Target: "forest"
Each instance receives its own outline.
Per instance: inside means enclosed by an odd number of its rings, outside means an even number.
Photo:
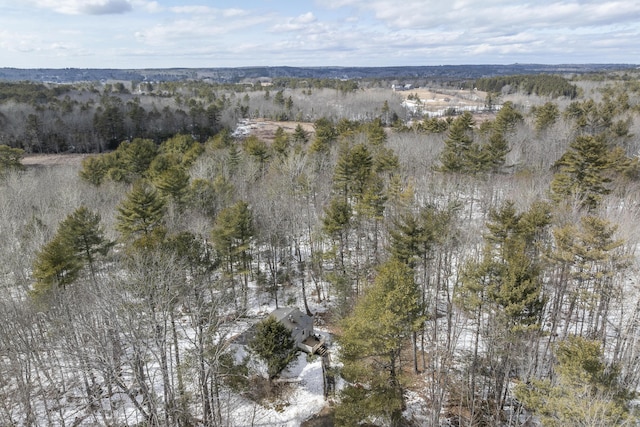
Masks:
[[[593,74],[523,75],[467,80],[415,79],[411,84],[450,99],[453,93],[484,99],[485,110],[471,112],[451,107],[442,118],[425,114],[434,100],[391,90],[392,80],[274,79],[268,83],[220,84],[202,80],[171,82],[0,83],[0,300],[0,425],[14,426],[238,426],[297,425],[321,411],[328,426],[498,426],[637,425],[640,382],[640,290],[637,283],[640,204],[640,71],[626,70]],[[336,390],[304,410],[303,383],[279,378],[291,362],[319,369],[318,356],[296,354],[289,339],[267,315],[272,309],[291,306],[315,317],[316,329],[327,336]],[[240,356],[232,341],[248,322],[257,322],[259,335]],[[46,153],[64,160],[54,165],[26,162]],[[257,123],[270,123],[272,131],[256,133]],[[237,133],[241,123],[254,123],[253,131]],[[261,360],[269,367],[266,376],[252,361]],[[424,108],[407,110],[407,96]]]

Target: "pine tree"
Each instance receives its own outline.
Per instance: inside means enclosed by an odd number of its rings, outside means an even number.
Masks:
[[[274,138],[272,146],[273,150],[281,157],[286,157],[288,153],[289,149],[289,138],[282,127],[279,126],[275,132]]]
[[[541,132],[549,128],[554,125],[559,117],[559,109],[556,103],[548,102],[532,111],[535,117],[535,128],[537,132]]]
[[[255,333],[254,337],[249,344],[249,348],[262,360],[266,363],[269,379],[272,380],[295,359],[297,352],[296,344],[290,332],[285,325],[280,322],[271,315],[264,320],[255,325]]]
[[[330,150],[332,145],[337,137],[337,132],[332,122],[326,118],[320,118],[314,123],[315,133],[315,137],[312,144],[309,148],[310,152],[315,153],[327,154]]]
[[[529,411],[537,415],[545,426],[559,427],[568,425],[605,426],[628,425],[630,418],[628,407],[631,396],[617,381],[617,367],[607,367],[603,361],[603,354],[600,342],[577,337],[570,337],[558,345],[556,352],[557,362],[556,368],[557,378],[554,382],[547,380],[534,380],[526,384],[519,384],[515,390],[515,396]]]
[[[57,234],[61,236],[70,246],[73,250],[76,257],[89,267],[92,277],[95,277],[95,262],[98,255],[104,256],[114,244],[105,239],[104,232],[101,226],[101,216],[97,213],[93,212],[84,206],[81,206],[66,218],[60,225]]]
[[[12,148],[6,145],[0,145],[0,179],[9,172],[15,170],[21,170],[25,168],[22,164],[22,158],[24,154],[24,150],[17,148]]]
[[[37,253],[33,268],[33,274],[37,281],[35,286],[34,293],[40,296],[55,287],[63,288],[77,280],[83,267],[88,266],[92,277],[95,281],[95,260],[98,255],[105,255],[113,244],[104,238],[104,232],[100,225],[100,216],[82,205],[60,223],[53,239],[48,243]]]
[[[242,294],[243,308],[246,308],[248,294],[248,277],[250,272],[251,254],[251,242],[255,232],[252,212],[247,203],[242,200],[235,204],[222,210],[216,218],[211,234],[213,244],[223,263],[226,272],[231,283],[233,296],[236,301],[236,291],[235,282],[237,273],[242,274],[243,279]]]
[[[182,206],[187,195],[190,177],[186,170],[181,166],[172,166],[167,169],[158,175],[154,177],[153,182],[155,186],[163,197],[174,201],[178,206]]]
[[[541,213],[545,207],[534,206],[530,213],[518,214],[512,202],[508,201],[502,206],[490,212],[490,220],[487,224],[488,233],[484,236],[485,246],[480,260],[467,263],[462,272],[462,286],[459,291],[458,297],[463,309],[475,317],[476,326],[474,342],[474,355],[470,369],[471,417],[478,416],[477,398],[487,403],[487,395],[493,398],[490,412],[494,420],[499,418],[503,408],[508,376],[512,367],[514,350],[524,345],[522,339],[538,331],[545,301],[542,295],[541,259],[536,247],[544,229],[549,225],[550,215]],[[486,390],[476,390],[479,371],[479,343],[482,335],[491,349],[483,364],[489,364],[492,381]],[[485,388],[488,382],[482,381]]]
[[[349,229],[351,224],[353,212],[349,203],[340,198],[333,198],[327,208],[325,208],[325,215],[322,220],[323,227],[323,231],[334,240],[338,242],[338,258],[342,272],[345,272],[345,252],[347,245]]]
[[[341,404],[336,410],[336,419],[340,422],[364,422],[370,417],[383,417],[393,425],[399,425],[402,420],[402,409],[404,405],[401,354],[402,349],[415,331],[419,330],[423,321],[419,290],[413,278],[413,271],[407,266],[395,260],[390,260],[381,266],[372,286],[357,304],[352,315],[343,320],[342,327],[343,332],[339,339],[343,364],[343,376],[350,384],[341,393]],[[360,389],[354,384],[361,384]]]
[[[77,278],[82,266],[73,249],[62,236],[56,236],[39,251],[36,255],[33,267],[33,275],[36,280],[34,291],[34,296],[40,297],[52,290],[56,288],[64,288],[75,281]]]
[[[100,155],[98,156],[93,156],[87,157],[82,160],[82,168],[79,173],[79,176],[86,181],[96,186],[99,186],[107,176],[110,168],[109,159],[106,155]]]
[[[552,196],[557,202],[565,200],[569,197],[576,197],[585,208],[592,210],[596,208],[604,195],[609,194],[611,190],[608,185],[612,180],[610,176],[614,166],[611,164],[609,151],[604,140],[600,138],[591,136],[578,136],[570,145],[568,150],[557,163],[559,171],[555,174],[551,184]]]
[[[117,223],[116,228],[121,234],[124,239],[140,243],[144,246],[148,244],[153,244],[154,239],[153,236],[160,237],[164,234],[163,218],[165,211],[165,204],[155,188],[145,181],[142,180],[135,183],[132,189],[126,196],[117,208]]]
[[[158,152],[158,148],[152,140],[137,138],[130,142],[124,142],[118,147],[119,159],[120,166],[125,170],[125,182],[132,182],[136,179],[143,176]]]
[[[335,190],[342,196],[345,201],[353,198],[356,203],[362,199],[372,178],[372,173],[373,159],[367,147],[363,144],[358,144],[352,147],[346,144],[342,146],[335,168],[333,180]]]
[[[384,145],[387,140],[387,135],[382,122],[379,118],[377,118],[366,126],[367,139],[370,144],[374,146],[380,146]]]
[[[618,293],[613,278],[628,267],[628,258],[622,254],[620,250],[624,241],[615,237],[617,227],[606,220],[592,215],[581,217],[579,224],[570,224],[554,229],[554,250],[551,254],[551,259],[563,273],[563,280],[558,287],[558,295],[554,298],[559,306],[565,306],[564,326],[561,336],[566,337],[569,331],[581,336],[600,337],[604,340],[607,335],[609,311],[612,298]],[[553,327],[557,324],[560,313],[558,306],[553,311]]]
[[[449,172],[463,172],[469,169],[469,156],[473,143],[473,136],[472,131],[474,123],[470,112],[465,112],[464,114],[455,119],[449,128],[448,138],[445,141],[445,147],[441,156],[442,170]]]
[[[301,124],[298,123],[296,126],[292,135],[292,139],[295,144],[300,144],[305,145],[308,141],[308,135],[307,133],[304,129]]]

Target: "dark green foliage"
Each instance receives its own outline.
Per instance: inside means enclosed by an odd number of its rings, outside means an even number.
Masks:
[[[268,159],[270,158],[271,154],[266,142],[251,134],[243,143],[243,148],[247,154],[249,154],[259,164],[261,168],[264,168]]]
[[[344,403],[336,409],[336,419],[348,425],[355,425],[366,420],[370,417],[382,417],[393,425],[398,425],[402,417],[404,383],[402,377],[401,350],[415,332],[419,330],[423,321],[419,290],[413,278],[413,271],[406,265],[396,260],[390,260],[381,266],[372,286],[356,305],[353,314],[343,320],[342,334],[339,338],[344,366],[342,372],[343,376],[350,384],[341,393]]]
[[[362,144],[351,146],[343,145],[335,167],[333,181],[335,190],[346,200],[352,197],[357,201],[361,200],[372,177],[372,170],[373,162],[372,157],[366,145]]]
[[[543,380],[535,380],[528,384],[521,384],[516,387],[515,394],[519,401],[530,411],[537,415],[545,426],[588,425],[608,426],[627,425],[630,419],[628,406],[632,396],[618,381],[618,372],[616,367],[608,367],[603,361],[602,343],[579,337],[569,337],[567,340],[560,342],[556,350],[557,363],[556,367],[557,377],[555,381]]]
[[[113,245],[105,239],[100,223],[101,219],[99,214],[93,212],[82,205],[61,222],[54,238],[39,251],[34,262],[33,274],[36,279],[34,294],[40,296],[49,291],[54,287],[64,288],[75,281],[78,277],[81,270],[84,266],[88,266],[93,278],[95,274],[95,260],[98,255],[104,256]]]
[[[492,131],[505,135],[514,131],[515,126],[523,121],[523,115],[517,110],[512,102],[508,101],[507,100],[497,114],[495,119],[492,124]]]
[[[289,136],[285,132],[283,128],[279,126],[275,132],[274,138],[272,146],[273,150],[281,157],[286,157],[288,153],[289,149]]]
[[[429,133],[433,133],[437,134],[445,132],[449,129],[450,121],[442,119],[435,117],[430,117],[432,118],[426,117],[422,122],[418,124],[418,130],[424,132]]]
[[[534,204],[529,211],[522,214],[518,214],[513,203],[508,201],[499,209],[491,210],[486,226],[489,231],[484,237],[486,243],[482,261],[468,264],[463,274],[464,292],[468,296],[467,304],[471,307],[489,303],[496,304],[502,314],[510,331],[535,326],[540,318],[544,304],[542,296],[541,264],[539,242],[544,229],[550,224],[550,213],[549,206],[542,204]]]
[[[12,148],[6,145],[0,145],[0,178],[6,174],[12,171],[19,170],[23,170],[22,159],[24,154],[24,150],[17,148]]]
[[[65,85],[55,85],[50,88],[43,84],[30,82],[0,82],[0,103],[4,103],[11,100],[15,102],[30,104],[44,104],[53,101],[58,97],[70,91],[72,87]]]
[[[98,133],[107,143],[109,148],[116,148],[120,142],[126,139],[127,135],[125,129],[125,116],[123,103],[120,98],[111,96],[105,96],[101,101],[101,105],[96,111],[94,115],[93,125]]]
[[[109,162],[109,158],[105,156],[93,156],[82,159],[82,168],[79,173],[79,176],[86,181],[98,187],[104,180],[107,175],[110,168]]]
[[[278,90],[274,96],[273,100],[274,104],[278,105],[279,106],[284,106],[285,102],[284,94],[283,90]]]
[[[466,112],[454,120],[449,128],[448,138],[445,141],[445,147],[441,156],[442,170],[448,172],[465,172],[474,170],[476,165],[478,149],[477,145],[474,145],[473,130],[474,122],[472,116],[469,112]]]
[[[158,153],[158,148],[153,141],[146,139],[136,139],[130,142],[128,141],[123,142],[114,152],[97,156],[89,157],[83,160],[80,175],[82,178],[95,185],[99,185],[107,178],[119,182],[126,182],[131,183],[144,176],[150,166]]]
[[[73,250],[76,257],[84,261],[84,264],[88,265],[93,275],[96,256],[100,255],[104,256],[113,245],[113,243],[106,240],[104,236],[104,231],[101,226],[101,218],[99,214],[94,212],[82,205],[66,218],[60,225],[57,234],[62,236],[65,241]]]
[[[223,264],[224,270],[231,284],[234,300],[236,296],[236,289],[235,284],[236,274],[241,274],[244,279],[242,291],[243,303],[246,307],[248,287],[248,275],[250,271],[251,258],[251,242],[256,232],[252,212],[247,203],[239,200],[237,203],[220,211],[215,221],[211,234],[213,244]]]
[[[366,125],[367,138],[369,143],[375,146],[379,146],[383,145],[387,140],[387,135],[382,122],[379,118]]]
[[[352,213],[352,209],[350,205],[341,198],[333,198],[329,205],[325,210],[325,215],[323,219],[323,228],[326,233],[331,236],[342,236],[346,231],[351,219]]]
[[[33,276],[37,280],[32,294],[37,297],[41,297],[56,288],[64,288],[76,280],[81,269],[81,265],[80,261],[75,254],[73,248],[69,246],[64,237],[57,236],[37,252],[33,267]]]
[[[146,239],[150,239],[155,234],[159,232],[158,238],[163,234],[163,219],[165,211],[165,203],[155,188],[145,181],[142,180],[135,183],[131,190],[117,208],[117,223],[116,228],[125,240],[141,241],[143,245],[147,245]]]
[[[291,137],[294,144],[306,144],[308,141],[308,135],[307,133],[301,125],[302,124],[297,124],[297,125]]]
[[[206,146],[215,149],[221,149],[228,148],[232,145],[234,141],[230,133],[227,129],[223,129],[217,134],[212,138],[207,141]]]
[[[286,326],[270,315],[268,318],[255,325],[255,335],[249,344],[251,351],[259,357],[262,361],[266,363],[269,379],[273,379],[295,359],[297,352],[296,344],[289,330]]]
[[[617,165],[612,164],[612,156],[603,138],[583,135],[576,138],[570,145],[568,150],[557,163],[558,170],[551,184],[552,196],[558,202],[572,198],[576,198],[585,207],[591,210],[597,207],[603,196],[611,192],[609,185],[612,181],[612,173]]]
[[[558,119],[560,114],[558,106],[554,103],[550,102],[546,102],[543,106],[536,108],[532,108],[532,112],[535,118],[535,127],[536,131],[540,132],[545,130],[552,126]]]
[[[576,97],[578,93],[577,87],[569,82],[564,78],[557,75],[539,74],[537,75],[519,75],[492,77],[477,79],[475,85],[479,90],[496,93],[502,92],[505,87],[510,88],[510,92],[522,92],[529,95],[534,94],[542,96],[550,96],[555,98],[562,96],[572,99]]]
[[[114,181],[132,183],[141,178],[149,178],[156,182],[161,182],[172,176],[176,178],[178,174],[187,175],[187,170],[204,151],[203,146],[188,135],[177,135],[163,142],[159,147],[151,139],[135,139],[131,142],[125,141],[113,152],[83,159],[80,177],[95,185],[100,185],[106,178]],[[184,176],[181,176],[179,180],[184,182]]]
[[[315,137],[309,149],[311,152],[327,154],[338,135],[333,123],[329,119],[321,118],[314,123],[315,133]]]
[[[185,201],[189,187],[189,182],[190,178],[186,170],[180,166],[174,166],[167,169],[158,175],[154,177],[153,182],[155,187],[158,189],[162,196],[174,201],[178,206],[182,206]]]
[[[453,213],[451,209],[439,210],[431,205],[420,209],[417,214],[410,212],[403,214],[393,221],[393,228],[389,231],[390,241],[390,246],[389,250],[393,257],[412,268],[420,262],[424,262],[435,245],[443,242],[448,233],[451,223]]]

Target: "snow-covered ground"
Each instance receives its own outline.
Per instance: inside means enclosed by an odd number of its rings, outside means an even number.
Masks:
[[[230,420],[234,426],[264,426],[297,427],[304,421],[320,411],[326,403],[323,394],[323,381],[321,360],[318,356],[308,363],[306,354],[299,353],[298,358],[282,373],[280,379],[291,385],[278,401],[274,401],[272,405],[262,405],[245,398],[238,399],[236,407],[230,412]]]

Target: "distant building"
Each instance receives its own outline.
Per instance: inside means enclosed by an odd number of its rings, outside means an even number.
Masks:
[[[395,91],[405,91],[414,89],[412,84],[403,84],[405,85],[399,84],[392,84],[392,90]]]

